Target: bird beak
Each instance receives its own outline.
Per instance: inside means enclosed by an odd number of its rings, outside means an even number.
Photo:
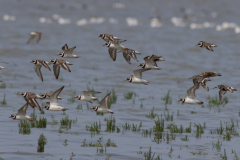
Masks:
[[[34,63],[32,61],[29,63]]]
[[[11,118],[11,117],[12,116],[8,117]]]
[[[218,87],[215,87],[211,89],[217,88]]]
[[[78,98],[77,94],[75,97],[76,98]]]
[[[21,96],[21,94],[18,95]]]

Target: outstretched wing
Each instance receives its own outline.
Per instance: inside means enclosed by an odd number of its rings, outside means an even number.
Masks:
[[[219,93],[219,100],[221,105],[224,101],[222,94],[223,96],[227,91],[220,90]]]
[[[25,104],[25,105],[18,110],[18,114],[20,115],[24,115],[25,116],[26,115],[26,111],[28,107],[28,103]]]
[[[89,95],[93,93],[100,93],[102,92],[90,91],[82,91],[84,95]]]
[[[108,108],[109,100],[110,100],[110,96],[111,92],[107,94],[101,101],[99,107],[102,108]]]
[[[58,97],[61,91],[63,90],[64,86],[63,86],[57,90],[51,95],[49,99],[50,99],[50,104],[53,104],[58,105]]]
[[[108,49],[109,53],[109,54],[113,61],[117,60],[116,59],[117,53],[116,54],[117,50],[117,49],[110,48]]]
[[[192,98],[190,99],[195,99],[195,91],[198,87],[199,89],[199,83],[198,83],[192,87],[188,90],[187,91],[187,97]]]
[[[142,72],[149,70],[151,69],[149,68],[145,68],[143,69],[134,70],[133,72],[135,77],[142,79]]]
[[[41,67],[43,66],[39,65],[36,65],[33,67],[38,76],[41,80],[42,82],[43,80],[42,74],[41,71]]]
[[[35,36],[36,35],[31,35],[27,43],[28,44],[34,40]]]
[[[56,78],[57,79],[58,79],[60,71],[60,65],[56,64],[53,65],[54,74]]]

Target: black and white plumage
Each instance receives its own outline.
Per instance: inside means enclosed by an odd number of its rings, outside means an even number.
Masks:
[[[200,88],[199,87],[199,83],[197,83],[189,89],[187,91],[187,96],[184,98],[180,98],[179,101],[183,102],[181,103],[194,104],[200,104],[198,105],[205,103],[201,101],[200,101],[195,98],[196,97],[195,94],[196,89]]]
[[[95,110],[96,112],[103,113],[109,113],[114,114],[114,112],[108,108],[109,100],[110,100],[110,96],[111,92],[107,94],[101,101],[99,106],[93,106],[91,109]]]
[[[63,90],[64,86],[63,86],[57,90],[51,95],[49,99],[50,99],[50,102],[46,102],[46,104],[43,108],[47,109],[45,110],[54,111],[62,111],[69,110],[65,108],[60,106],[58,103],[58,97],[62,90]]]
[[[73,54],[73,50],[77,47],[76,46],[69,49],[68,50],[68,46],[66,43],[62,48],[63,52],[59,53],[58,56],[60,56],[64,58],[79,58],[79,56]]]
[[[160,68],[158,67],[156,62],[159,61],[165,61],[165,60],[162,56],[156,55],[150,55],[152,56],[147,56],[144,58],[143,58],[145,62],[146,63],[141,63],[139,66],[143,68],[148,68],[158,70],[160,70]]]
[[[147,83],[151,83],[143,79],[142,78],[142,72],[150,70],[150,68],[143,68],[145,69],[141,69],[135,70],[133,71],[134,75],[130,75],[130,77],[129,77],[124,81],[129,81],[130,83],[143,84],[147,85]]]
[[[51,70],[48,65],[48,62],[47,61],[39,60],[33,60],[29,63],[34,63],[35,64],[34,67],[33,67],[38,76],[41,80],[42,82],[43,80],[43,79],[41,71],[41,67],[43,66],[49,70],[50,72]]]
[[[27,102],[24,106],[19,109],[17,114],[11,114],[9,118],[11,118],[15,120],[26,120],[33,121],[33,118],[29,116],[26,115],[26,111],[28,107],[28,103]]]
[[[68,71],[69,72],[71,72],[70,67],[69,69],[68,65],[74,65],[69,62],[59,59],[52,59],[49,63],[49,64],[53,63],[53,68],[54,74],[56,79],[58,79],[60,72],[60,66],[64,69]]]
[[[216,47],[218,46],[210,43],[208,43],[204,41],[200,41],[196,46],[203,47],[201,48],[206,48],[208,50],[213,51],[212,47]]]
[[[100,98],[93,97],[92,94],[95,93],[100,93],[102,92],[90,91],[85,90],[87,91],[82,91],[83,94],[81,95],[76,95],[75,98],[79,99],[77,100],[86,101],[92,103],[91,101],[93,101],[98,99]]]

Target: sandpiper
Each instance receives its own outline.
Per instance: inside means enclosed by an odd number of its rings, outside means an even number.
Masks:
[[[216,88],[220,89],[219,94],[219,100],[221,105],[224,101],[223,96],[224,95],[225,95],[227,91],[231,93],[233,93],[233,91],[238,91],[236,89],[230,86],[226,85],[218,85],[212,89]]]
[[[148,68],[158,70],[160,70],[160,68],[158,67],[156,62],[159,61],[165,61],[165,60],[162,56],[156,55],[150,55],[152,56],[148,56],[144,58],[145,63],[141,63],[139,66],[143,68]]]
[[[11,118],[15,120],[26,120],[33,121],[33,118],[29,116],[26,115],[26,111],[28,107],[28,103],[27,102],[24,106],[19,109],[17,114],[11,114],[9,118]]]
[[[209,87],[206,86],[206,82],[209,81],[210,81],[212,80],[207,77],[204,77],[199,75],[195,75],[192,77],[188,79],[192,79],[193,80],[193,84],[196,85],[198,83],[207,91],[209,91]]]
[[[37,38],[37,44],[39,42],[41,38],[41,34],[43,33],[40,32],[31,32],[29,33],[30,37],[27,43],[28,44],[32,41],[33,41],[36,36]]]
[[[75,98],[79,99],[77,100],[86,101],[92,103],[91,101],[94,100],[92,101],[99,99],[99,98],[94,97],[93,98],[92,93],[102,93],[100,92],[92,91],[88,91],[86,90],[81,92],[84,94],[80,95],[76,95]]]
[[[195,85],[188,90],[187,91],[187,96],[184,98],[179,99],[179,101],[182,101],[182,103],[193,104],[200,104],[198,105],[205,103],[201,101],[200,101],[195,98],[195,93],[196,89],[200,88],[199,87],[199,83],[196,83]]]
[[[201,75],[203,75],[205,77],[212,77],[221,76],[221,74],[216,72],[202,72]]]
[[[68,71],[69,72],[71,72],[70,67],[69,69],[68,65],[74,65],[69,62],[59,59],[52,59],[49,63],[49,64],[53,63],[53,67],[55,78],[58,79],[60,71],[60,66],[64,69]]]
[[[202,41],[201,41],[195,46],[203,47],[201,48],[206,48],[208,50],[213,51],[212,47],[217,47],[217,45],[216,45]]]
[[[123,53],[123,56],[128,63],[131,64],[130,60],[131,58],[138,62],[136,55],[137,54],[141,54],[141,53],[132,49],[126,48],[122,48],[121,51],[118,51]]]
[[[118,41],[108,42],[103,45],[103,46],[107,46],[109,49],[108,50],[109,54],[113,61],[117,60],[116,59],[117,50],[123,50],[121,49],[126,48],[122,45],[121,44],[121,43],[127,41],[125,40],[121,41]]]
[[[140,83],[147,85],[149,85],[146,83],[151,83],[143,79],[142,78],[142,72],[149,70],[151,69],[149,68],[143,68],[145,69],[141,69],[135,70],[133,71],[134,75],[130,75],[130,77],[129,77],[124,81],[130,81],[128,82],[133,83],[142,84]]]
[[[29,63],[33,63],[36,65],[33,67],[38,76],[41,80],[42,82],[43,80],[43,79],[41,71],[41,67],[43,66],[49,70],[50,72],[51,70],[48,65],[48,62],[47,61],[39,60],[33,60]]]
[[[30,92],[24,92],[20,93],[20,96],[23,96],[26,102],[33,108],[35,107],[36,108],[40,111],[41,111],[41,108],[36,100],[37,99],[41,99],[41,96],[38,95],[34,93]]]
[[[112,35],[106,34],[100,34],[100,36],[98,37],[100,37],[107,42],[109,42],[109,40],[112,41],[117,41],[122,39],[119,39],[119,38]]]
[[[68,46],[66,43],[62,48],[63,52],[59,53],[58,56],[60,56],[64,58],[79,58],[79,56],[73,54],[73,50],[77,47],[76,46],[69,49],[68,50]]]
[[[111,92],[105,96],[101,101],[99,106],[93,106],[91,109],[95,110],[96,112],[103,113],[109,113],[114,114],[114,112],[108,108],[109,100],[110,100],[110,96]]]

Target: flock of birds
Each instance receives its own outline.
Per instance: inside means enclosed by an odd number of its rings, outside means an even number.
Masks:
[[[19,109],[17,114],[13,114],[8,117],[17,120],[26,120],[33,121],[32,117],[26,115],[26,111],[29,104],[32,108],[36,108],[41,111],[41,108],[38,103],[36,99],[48,99],[51,101],[46,103],[46,104],[43,108],[50,111],[64,111],[69,109],[63,107],[58,104],[58,100],[62,99],[59,95],[64,87],[64,85],[52,94],[48,93],[43,93],[39,95],[29,92],[24,92],[19,95],[23,96],[26,102],[24,106]],[[102,46],[107,46],[109,54],[113,61],[115,61],[118,52],[122,52],[125,59],[131,65],[131,58],[138,62],[136,54],[142,54],[135,50],[128,48],[124,47],[121,43],[126,41],[112,35],[106,34],[100,34],[100,38],[107,42]],[[182,103],[195,104],[202,104],[205,102],[200,101],[195,98],[195,92],[201,85],[207,92],[209,89],[206,85],[206,81],[211,81],[210,77],[222,76],[220,73],[212,72],[204,72],[199,75],[195,75],[191,77],[194,85],[187,91],[187,97],[179,99]],[[140,63],[139,66],[143,69],[138,69],[133,71],[134,75],[130,75],[125,81],[129,81],[131,83],[142,84],[146,85],[150,82],[142,78],[142,72],[150,70],[161,70],[157,65],[157,61],[166,61],[162,56],[155,55],[151,55],[144,58],[145,63]],[[43,78],[41,71],[41,67],[43,66],[51,72],[49,65],[53,64],[53,68],[54,74],[56,79],[58,79],[60,72],[61,67],[71,73],[71,71],[68,65],[72,65],[71,63],[61,59],[53,59],[48,62],[43,60],[32,60],[31,63],[35,64],[33,68],[42,82]],[[97,112],[102,113],[109,113],[113,114],[114,112],[108,108],[109,101],[111,92],[102,99],[99,106],[94,106],[91,108]],[[91,96],[93,94],[102,92],[89,91],[84,90],[82,95],[76,95],[75,98],[82,101],[86,101],[90,103],[99,98]],[[230,86],[226,85],[218,85],[214,88],[220,89],[219,94],[219,100],[221,104],[224,102],[223,96],[228,92],[233,93],[233,91],[237,91],[236,89]],[[79,58],[79,56],[72,54],[76,46],[69,49],[66,43],[62,48],[62,52],[57,55],[66,58]],[[30,37],[27,44],[31,43],[36,37],[37,43],[40,41],[42,32],[31,32]],[[202,41],[201,41],[196,45],[203,48],[205,48],[208,50],[213,51],[212,47],[217,47],[216,45]]]

